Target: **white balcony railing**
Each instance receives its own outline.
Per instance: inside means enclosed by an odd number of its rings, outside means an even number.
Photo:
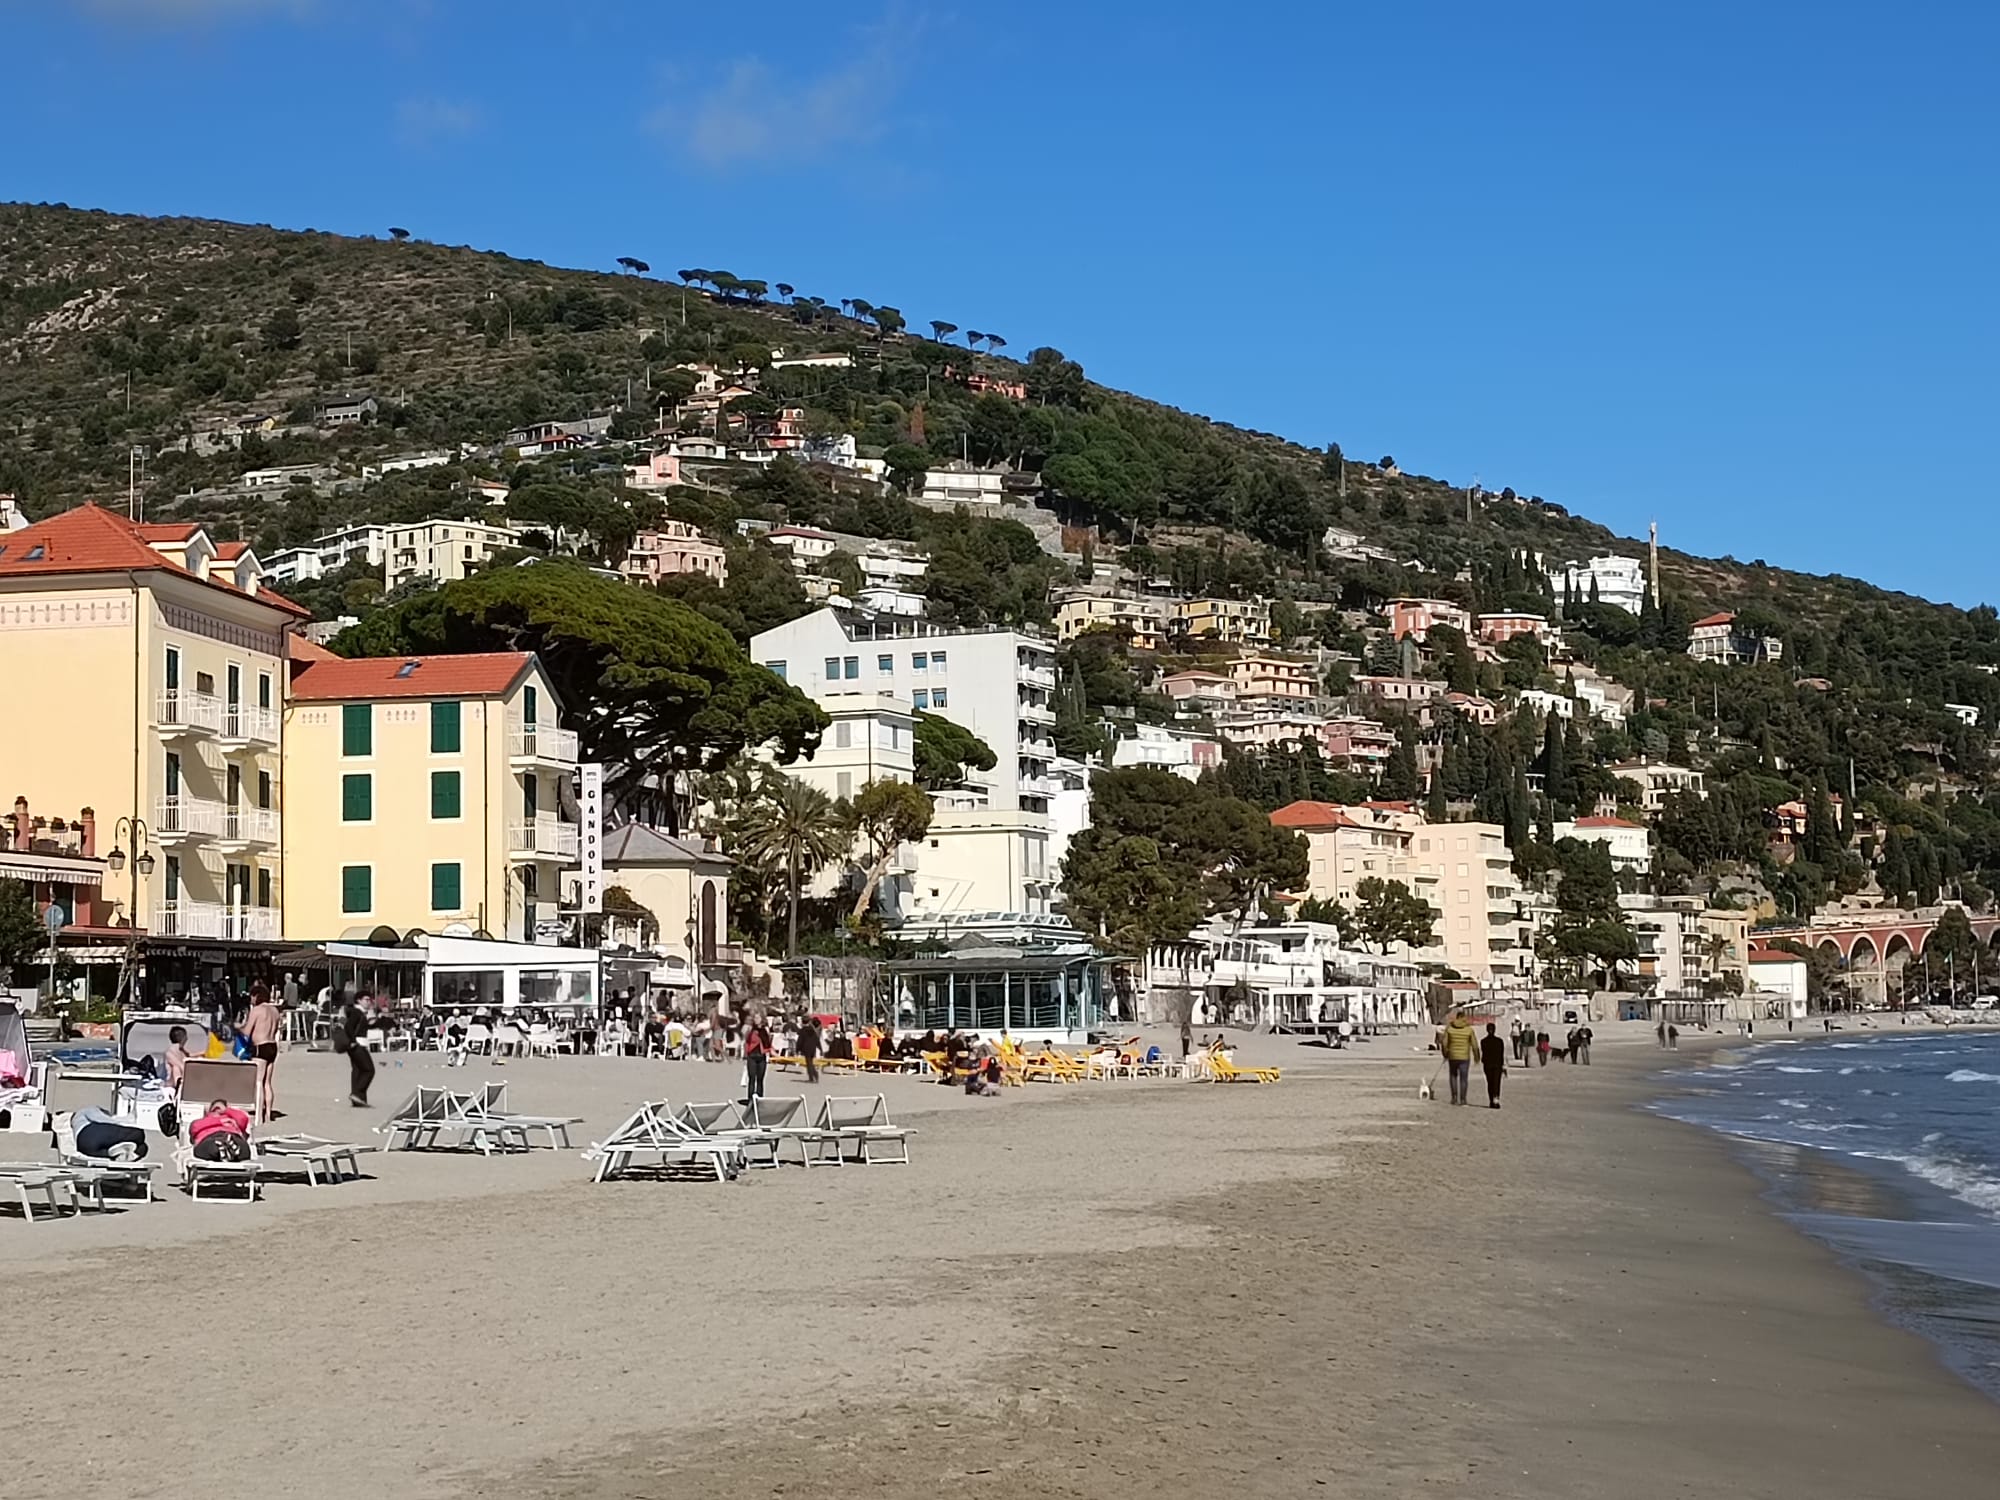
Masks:
[[[200,837],[216,837],[223,832],[225,808],[220,802],[183,795],[162,796],[156,800],[151,832],[155,837],[165,841]]]
[[[222,739],[246,743],[258,743],[274,745],[278,743],[278,718],[274,710],[251,705],[225,703],[221,706],[218,733]]]
[[[278,938],[277,912],[274,908],[229,906],[222,903],[176,900],[160,903],[154,914],[152,929],[157,936],[176,938],[202,938],[239,942],[275,942]]]
[[[510,730],[510,756],[516,760],[532,760],[568,766],[576,764],[579,757],[579,740],[575,732],[547,725],[527,724],[516,721]]]
[[[276,842],[277,827],[274,813],[266,809],[225,806],[220,830],[216,836],[221,842],[268,844]]]
[[[579,844],[579,826],[550,817],[544,817],[528,821],[516,822],[510,826],[509,849],[513,857],[547,860],[572,860],[577,856]]]
[[[1022,666],[1017,672],[1018,680],[1025,685],[1051,690],[1055,687],[1055,674],[1052,668],[1043,668]]]
[[[211,694],[181,689],[160,694],[156,702],[156,724],[161,734],[167,736],[186,734],[213,734],[221,728],[223,704]]]

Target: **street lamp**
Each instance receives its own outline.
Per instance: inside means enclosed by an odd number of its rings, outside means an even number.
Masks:
[[[106,864],[113,873],[122,872],[128,860],[122,844],[129,838],[133,849],[127,915],[128,940],[124,971],[120,978],[119,993],[136,997],[137,963],[137,925],[138,885],[141,877],[149,878],[157,866],[150,848],[150,831],[142,818],[134,817],[119,817],[114,827],[114,847],[106,857]]]

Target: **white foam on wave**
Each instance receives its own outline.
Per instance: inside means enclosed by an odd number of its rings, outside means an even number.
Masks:
[[[1781,1098],[1776,1102],[1782,1107],[1797,1110],[1803,1110],[1810,1107],[1807,1101],[1788,1098]]]
[[[1932,1155],[1920,1154],[1857,1152],[1856,1155],[1897,1162],[1912,1174],[1943,1189],[1961,1201],[1989,1213],[2000,1215],[2000,1180],[1970,1167]]]
[[[2000,1074],[1985,1073],[1970,1069],[1958,1069],[1948,1075],[1946,1081],[1953,1083],[1970,1083],[1981,1082],[2000,1083]]]
[[[1780,1073],[1797,1075],[1806,1074],[1817,1074],[1823,1071],[1817,1068],[1785,1065],[1781,1065],[1774,1070]]]

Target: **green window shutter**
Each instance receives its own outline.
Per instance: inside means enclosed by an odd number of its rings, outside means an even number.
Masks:
[[[431,816],[435,819],[457,819],[461,813],[461,777],[458,771],[436,771],[431,774]]]
[[[367,756],[372,754],[372,704],[345,704],[342,710],[342,752],[344,756]]]
[[[431,868],[431,905],[434,912],[457,912],[461,906],[461,865],[455,862],[433,864]]]
[[[461,750],[461,703],[454,702],[436,702],[431,705],[431,740],[430,747],[432,754],[455,754]]]
[[[342,776],[342,819],[346,822],[366,822],[372,820],[372,775],[367,773],[352,773]]]
[[[372,866],[343,866],[341,874],[342,908],[343,914],[366,914],[372,910]]]

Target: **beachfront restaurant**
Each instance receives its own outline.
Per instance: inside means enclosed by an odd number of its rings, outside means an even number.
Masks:
[[[599,950],[439,935],[420,939],[425,949],[422,998],[425,1010],[534,1010],[596,1015],[601,999],[601,967]]]
[[[1108,968],[1124,961],[1105,957],[1086,943],[1020,945],[969,944],[919,957],[890,961],[881,966],[894,1025],[899,1032],[959,1030],[993,1037],[1003,1032],[1024,1040],[1081,1043],[1107,1022]]]

